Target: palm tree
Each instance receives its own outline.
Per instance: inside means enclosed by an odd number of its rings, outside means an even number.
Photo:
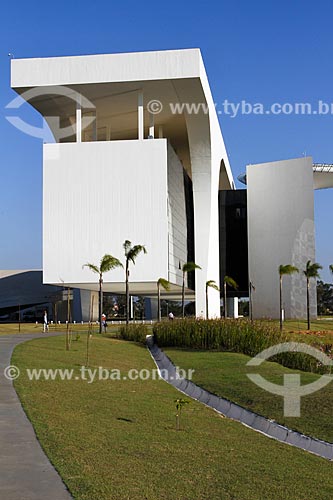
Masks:
[[[91,263],[88,263],[82,266],[87,267],[93,272],[99,275],[99,333],[103,332],[102,331],[102,324],[101,320],[103,305],[103,274],[118,267],[123,267],[122,263],[116,258],[109,254],[105,254],[102,258],[99,266]]]
[[[280,330],[282,331],[283,327],[283,323],[282,312],[283,308],[282,307],[282,284],[283,276],[286,275],[290,275],[294,273],[299,272],[298,268],[289,264],[285,265],[280,265],[278,269],[279,273],[280,291],[280,295],[279,293],[280,299],[280,316],[279,314],[280,320]]]
[[[309,294],[310,286],[310,279],[313,278],[319,278],[319,272],[318,274],[319,269],[322,269],[322,266],[318,263],[311,263],[311,260],[308,260],[306,264],[306,268],[303,272],[306,278],[307,282],[307,329],[310,330],[310,292]]]
[[[125,240],[123,247],[125,251],[126,265],[125,272],[126,294],[126,325],[130,324],[129,323],[130,298],[129,295],[129,264],[131,261],[134,265],[137,257],[142,251],[145,255],[147,252],[145,246],[141,245],[137,245],[133,246],[130,240]]]
[[[170,289],[170,285],[169,281],[163,278],[159,278],[157,282],[158,301],[158,321],[161,321],[161,301],[160,292],[161,286],[164,290],[168,290]]]
[[[224,318],[227,318],[227,286],[228,286],[236,290],[238,287],[238,285],[234,279],[228,276],[225,276],[224,279]]]
[[[216,280],[208,280],[206,283],[206,319],[208,319],[208,288],[212,288],[218,291],[220,290],[218,286],[215,281]]]

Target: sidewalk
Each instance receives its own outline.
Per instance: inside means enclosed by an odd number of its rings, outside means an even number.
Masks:
[[[9,365],[13,349],[18,344],[31,339],[48,336],[53,336],[54,334],[27,334],[21,335],[0,336],[0,463],[0,499],[7,500],[71,500],[72,498],[58,474],[44,453],[35,435],[34,431],[21,406],[20,402],[11,382],[4,377],[3,372],[4,368]]]

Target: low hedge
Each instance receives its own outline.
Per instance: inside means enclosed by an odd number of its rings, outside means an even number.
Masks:
[[[119,338],[125,340],[137,342],[145,344],[146,342],[146,337],[150,332],[145,324],[132,324],[128,325],[123,325],[119,328],[118,335]]]
[[[203,350],[216,350],[242,353],[252,357],[272,346],[293,340],[286,334],[280,331],[276,325],[258,321],[223,319],[210,320],[196,319],[175,319],[177,320],[155,323],[152,330],[144,324],[133,324],[120,326],[118,337],[124,340],[139,342],[145,344],[147,335],[153,333],[155,340],[160,347],[176,347]],[[285,352],[269,359],[289,368],[316,373],[330,373],[330,367],[324,366],[311,356],[303,353]]]
[[[235,320],[231,319],[223,320],[218,319],[214,320],[187,319],[156,323],[153,328],[153,332],[157,341],[159,346],[178,347],[209,350],[218,350],[240,352],[252,356],[271,346],[286,341],[286,335],[282,334],[274,325],[269,325],[259,321]]]
[[[284,333],[275,325],[265,322],[233,319],[221,320],[184,319],[160,323],[156,323],[153,328],[153,332],[159,347],[176,347],[193,349],[226,351],[242,353],[253,357],[265,349],[278,344],[294,340]],[[289,368],[318,373],[330,373],[330,367],[323,366],[318,360],[307,354],[286,352],[269,359]]]

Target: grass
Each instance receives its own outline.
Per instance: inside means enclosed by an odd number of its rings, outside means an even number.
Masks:
[[[37,323],[21,323],[20,328],[18,323],[13,323],[1,324],[0,322],[0,335],[24,334],[28,334],[41,333],[43,330],[43,324],[41,323],[35,324]],[[87,323],[84,324],[79,323],[75,324],[71,324],[70,327],[72,333],[86,333],[88,329]],[[49,332],[66,332],[66,324],[57,325],[53,324],[49,324]],[[109,322],[107,330],[109,334],[116,334],[118,331],[120,325],[116,324],[112,326]],[[94,332],[97,333],[99,329],[98,325],[94,323],[93,328]]]
[[[327,334],[323,338],[317,331],[310,335],[304,335],[300,337],[300,333],[293,333],[281,332],[274,322],[262,321],[250,321],[246,319],[225,319],[221,320],[217,319],[204,320],[200,319],[186,319],[178,321],[158,323],[153,326],[153,331],[159,347],[171,347],[211,351],[234,352],[241,353],[252,357],[270,347],[290,341],[300,341],[304,340],[328,355],[332,357],[333,353],[333,338],[329,342]],[[317,358],[301,352],[297,353],[283,352],[271,359],[289,368],[315,373],[330,373],[330,368],[318,362]]]
[[[21,368],[22,375],[14,384],[43,447],[76,500],[244,500],[331,500],[333,496],[332,463],[267,438],[237,423],[232,421],[193,401],[183,411],[181,431],[175,431],[175,399],[179,397],[179,392],[161,380],[131,381],[100,381],[89,384],[83,380],[61,381],[28,381],[24,368],[73,368],[78,371],[85,358],[85,343],[83,338],[73,344],[70,352],[64,352],[64,340],[61,336],[34,340],[18,346],[14,351],[12,362]],[[130,369],[155,368],[146,349],[138,344],[94,336],[92,342],[91,365],[120,369],[123,375]]]
[[[333,317],[326,317],[328,318],[319,317],[319,319],[311,322],[311,332],[333,332]],[[290,332],[307,331],[307,320],[286,320],[283,325],[286,332]],[[273,321],[278,325],[280,323],[277,321]]]
[[[294,429],[317,438],[333,442],[333,432],[332,419],[333,401],[332,382],[316,393],[301,398],[301,417],[283,417],[283,398],[265,391],[249,380],[246,373],[258,373],[271,382],[283,385],[283,375],[290,373],[301,373],[301,385],[309,384],[319,377],[315,374],[302,372],[290,369],[273,362],[265,362],[259,367],[249,367],[245,365],[251,358],[245,355],[237,353],[194,351],[172,348],[165,348],[164,351],[176,365],[187,370],[194,369],[193,381],[213,393],[226,398],[244,407]]]

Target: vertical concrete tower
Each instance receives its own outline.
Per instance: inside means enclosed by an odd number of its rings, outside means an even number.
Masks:
[[[253,313],[254,318],[279,318],[279,278],[278,269],[280,264],[290,264],[297,267],[301,271],[283,279],[283,306],[286,318],[306,318],[306,279],[303,273],[308,260],[315,261],[314,200],[314,178],[312,158],[307,157],[291,160],[287,160],[247,166],[248,232],[249,279],[255,288],[252,293]],[[315,280],[311,280],[311,316],[315,318],[317,314],[316,287]]]

